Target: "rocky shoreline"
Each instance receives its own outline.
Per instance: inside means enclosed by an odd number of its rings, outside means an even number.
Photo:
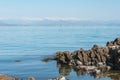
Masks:
[[[116,38],[114,41],[108,42],[107,41],[106,46],[99,46],[95,44],[91,49],[87,50],[85,50],[82,48],[79,50],[77,50],[71,53],[69,51],[65,51],[61,52],[63,51],[56,52],[56,55],[55,56],[51,58],[46,58],[42,60],[46,62],[48,62],[46,61],[55,60],[57,62],[57,66],[60,67],[65,64],[66,65],[70,66],[71,67],[75,70],[80,70],[87,71],[89,73],[99,74],[100,72],[112,70],[120,70],[120,38]]]

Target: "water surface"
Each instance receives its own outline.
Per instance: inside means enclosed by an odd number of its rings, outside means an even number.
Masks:
[[[28,27],[23,26],[15,27],[10,26],[2,27],[1,25],[0,30],[0,66],[1,64],[0,70],[0,74],[6,74],[12,76],[14,76],[25,79],[29,76],[33,76],[38,80],[48,80],[46,79],[57,77],[62,74],[63,75],[64,75],[70,80],[94,80],[94,77],[88,74],[84,74],[84,75],[79,74],[72,69],[70,68],[66,68],[60,69],[56,67],[56,62],[54,61],[46,63],[41,61],[44,57],[46,57],[54,55],[56,51],[60,51],[69,50],[70,52],[80,49],[80,48],[89,49],[95,44],[97,44],[101,46],[105,46],[107,41],[111,41],[115,39],[116,37],[120,37],[120,26],[108,27],[110,26],[92,26],[94,27],[88,26],[79,26],[73,27],[75,26],[70,27],[60,26],[42,26],[36,27],[32,26]],[[107,76],[101,76],[97,79],[104,80],[110,80],[113,78],[109,75],[105,75]],[[116,77],[119,77],[115,80],[120,79],[120,77],[119,76]],[[119,71],[116,74],[118,75]],[[113,70],[112,72],[109,73],[113,73]]]

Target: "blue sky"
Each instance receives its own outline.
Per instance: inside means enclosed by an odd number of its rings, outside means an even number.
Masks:
[[[0,19],[47,19],[72,19],[89,20],[120,20],[120,0],[0,0]]]

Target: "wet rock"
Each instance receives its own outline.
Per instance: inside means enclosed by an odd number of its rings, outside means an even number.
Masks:
[[[80,61],[78,60],[74,61],[76,62],[76,65],[82,65],[84,64]]]
[[[88,66],[84,69],[87,71],[91,71],[97,68],[94,66]]]
[[[100,74],[101,70],[97,69],[94,69],[92,73],[96,75],[96,74]]]
[[[64,76],[61,76],[57,79],[60,80],[67,80]]]
[[[68,79],[63,76],[61,76],[57,78],[47,79],[50,80],[66,80]]]
[[[105,65],[101,62],[99,62],[98,65],[100,67],[104,66]]]
[[[97,68],[94,66],[87,66],[81,65],[83,66],[76,66],[76,70],[80,70],[91,71]]]

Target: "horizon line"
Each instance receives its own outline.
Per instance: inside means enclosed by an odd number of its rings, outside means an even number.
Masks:
[[[35,18],[31,17],[22,17],[20,18],[0,18],[0,20],[15,20],[28,21],[41,21],[46,20],[57,21],[61,21],[59,20],[64,21],[70,21],[68,20],[73,21],[120,21],[120,20],[113,20],[111,19],[107,20],[103,19],[105,20],[95,19],[88,19],[74,18],[69,18],[55,17],[48,17],[42,18],[36,17],[38,18],[34,17]]]

